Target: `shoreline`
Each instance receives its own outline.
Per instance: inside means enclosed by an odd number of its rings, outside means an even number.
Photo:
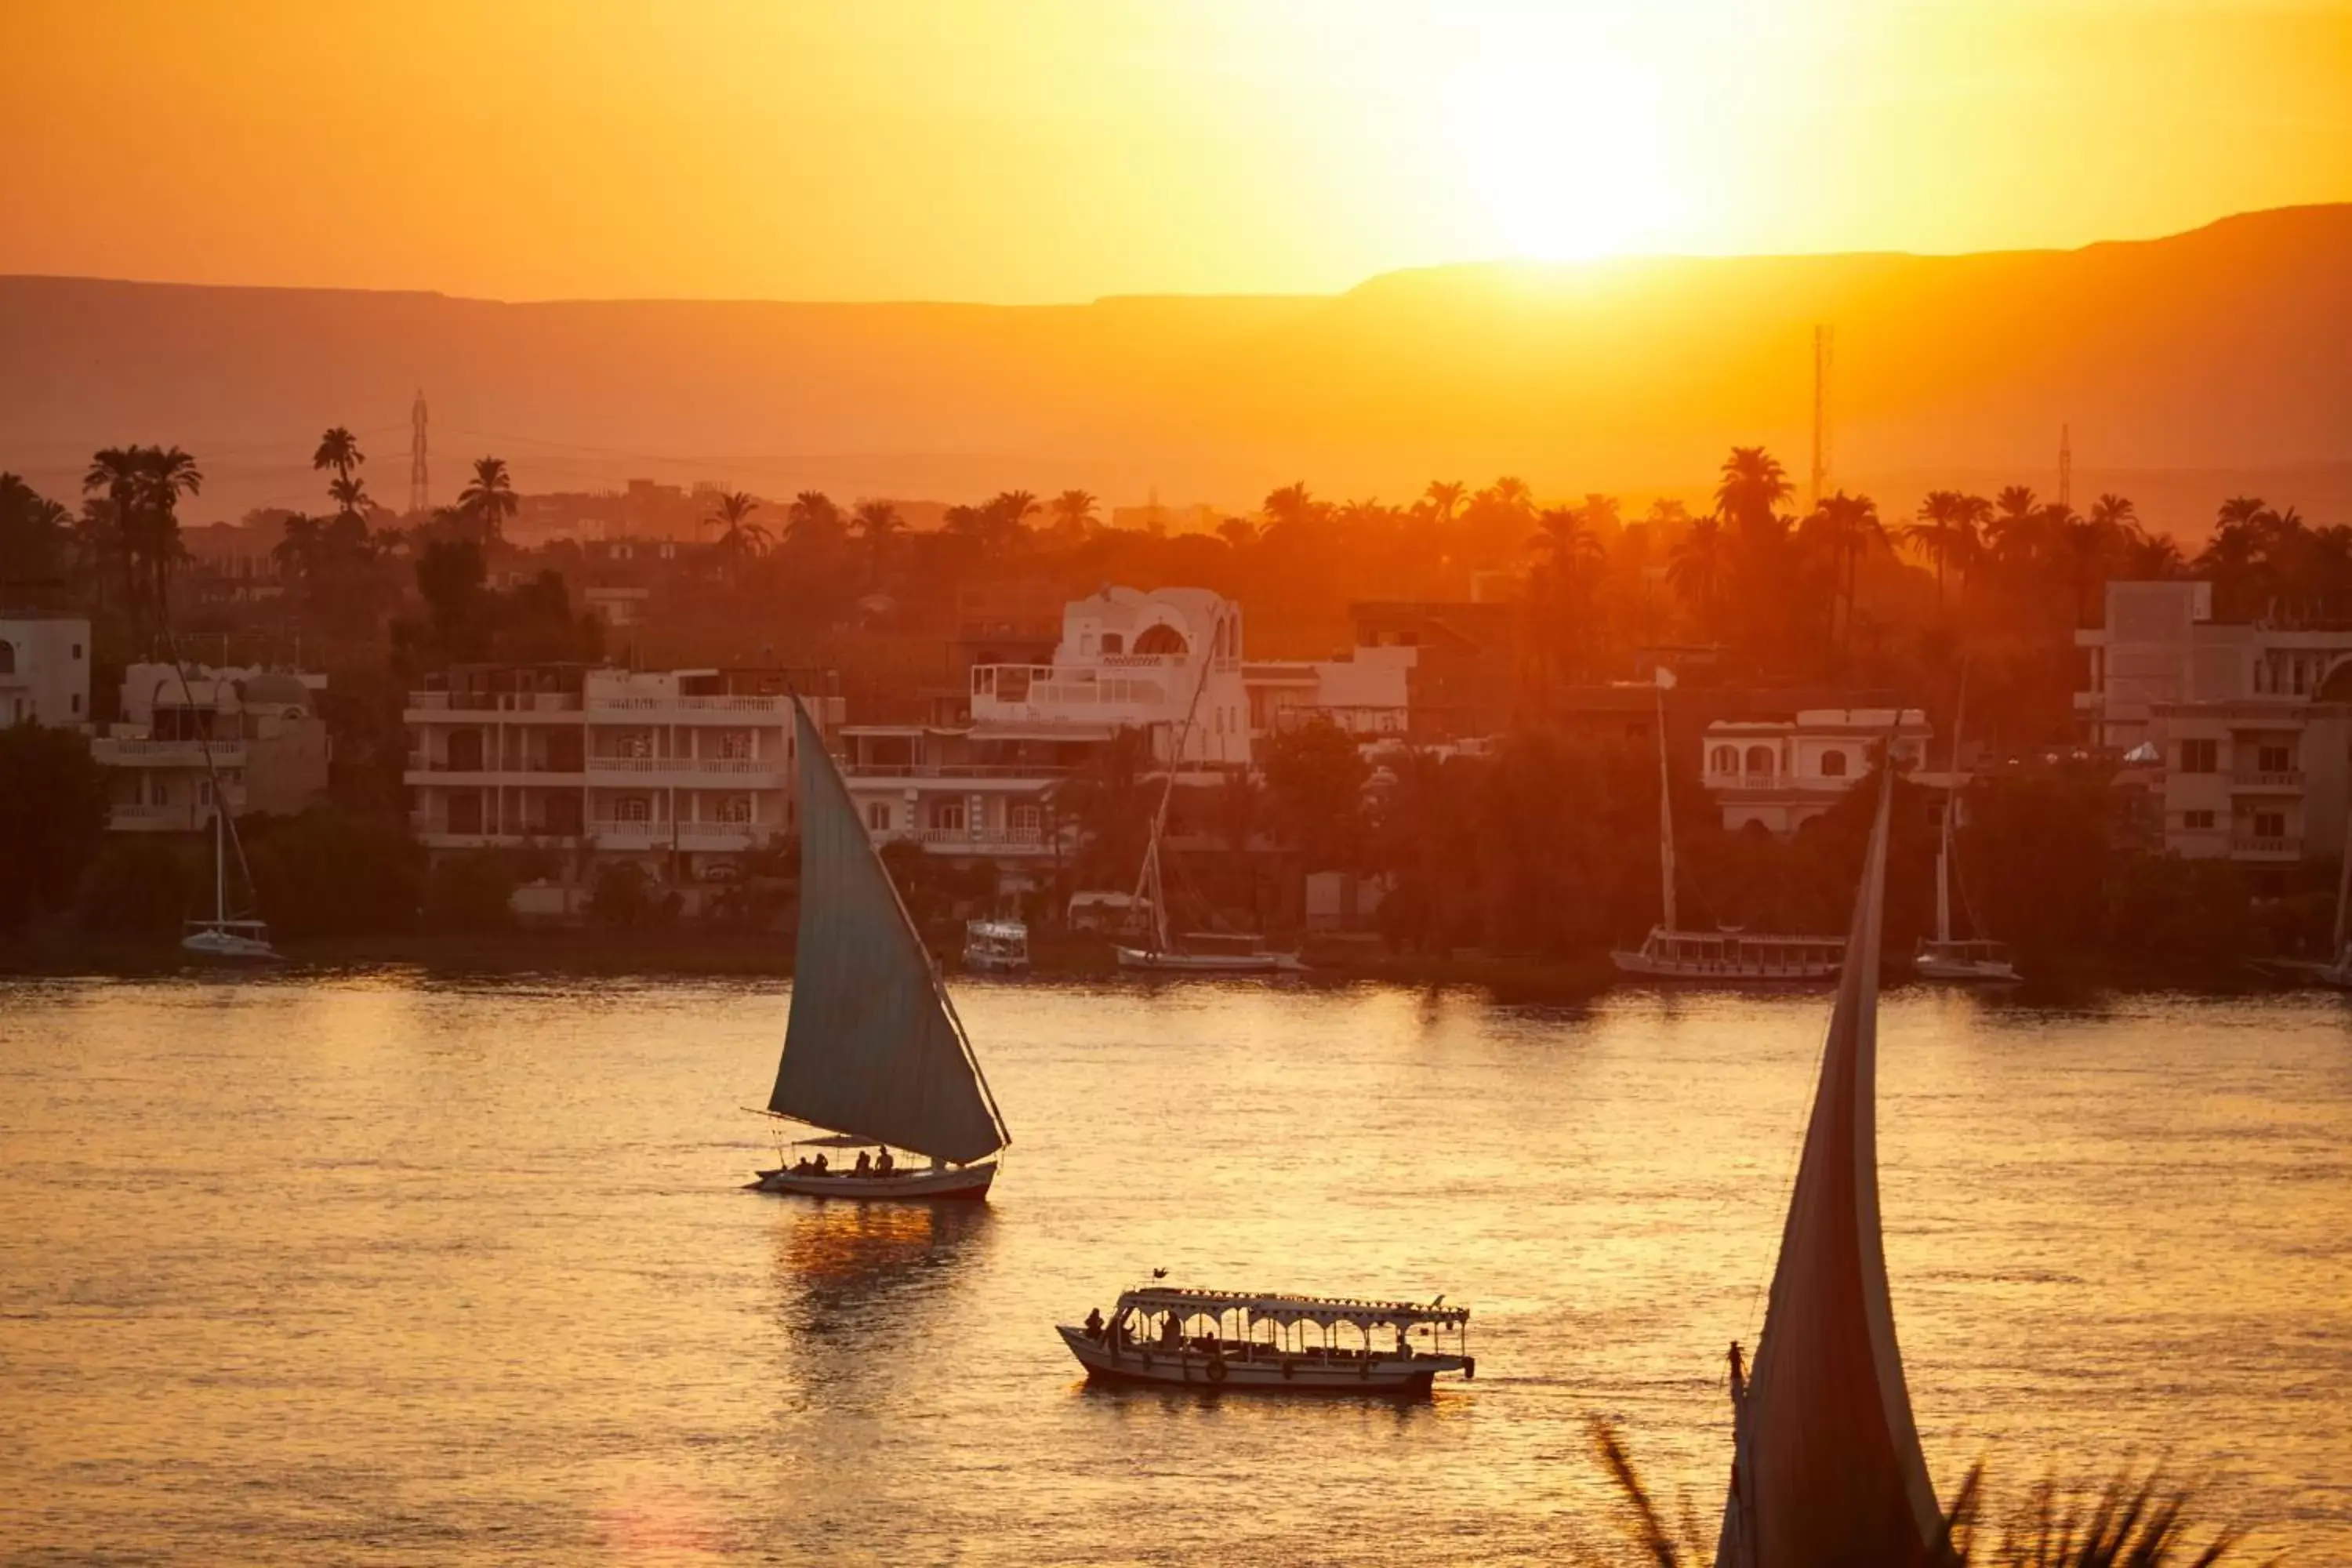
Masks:
[[[516,930],[475,933],[299,939],[281,942],[282,963],[254,965],[251,973],[273,974],[409,970],[433,976],[621,978],[789,978],[793,969],[791,939],[773,931]],[[1311,987],[1373,984],[1438,989],[1479,988],[1501,1004],[1582,1005],[1618,990],[1657,989],[1626,983],[1601,951],[1555,960],[1399,953],[1308,944],[1307,970],[1280,977],[1275,984]],[[0,979],[140,979],[235,970],[186,954],[173,941],[98,941],[50,931],[0,942]],[[1977,991],[2027,1005],[2078,1005],[2104,994],[2170,994],[2223,997],[2298,989],[2292,981],[2246,966],[2206,974],[2152,973],[2089,960],[2054,961],[2027,984]],[[1120,977],[1107,940],[1041,937],[1033,943],[1033,977],[1044,982]],[[1889,988],[1915,984],[1898,955],[1890,955],[1883,971]],[[934,956],[950,977],[966,978],[954,948],[933,945]],[[1830,984],[1755,988],[1758,994],[1828,994]],[[1129,975],[1137,984],[1162,984],[1170,977]]]

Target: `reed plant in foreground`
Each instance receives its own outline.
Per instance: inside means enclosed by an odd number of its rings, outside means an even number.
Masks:
[[[2067,1491],[2046,1479],[2000,1519],[1997,1530],[1988,1524],[1982,1461],[1966,1475],[1943,1522],[1939,1568],[2203,1568],[2236,1559],[2237,1533],[2223,1531],[2200,1546],[2189,1541],[2189,1492],[2169,1486],[2155,1469],[2135,1479],[2128,1466],[2095,1495]],[[1715,1544],[1685,1495],[1670,1527],[1613,1423],[1596,1416],[1590,1422],[1594,1452],[1630,1510],[1626,1531],[1641,1553],[1637,1560],[1663,1568],[1698,1568],[1712,1562]]]

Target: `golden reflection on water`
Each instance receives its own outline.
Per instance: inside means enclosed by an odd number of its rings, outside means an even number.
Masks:
[[[1827,1002],[1622,995],[1573,1013],[1370,987],[959,985],[959,997],[1017,1140],[989,1205],[824,1205],[738,1190],[772,1152],[765,1126],[740,1111],[770,1080],[786,994],[771,984],[434,984],[395,975],[0,986],[0,1560],[697,1562],[1539,1563],[1615,1544],[1612,1494],[1585,1453],[1584,1416],[1615,1415],[1658,1489],[1711,1512],[1722,1480],[1724,1342],[1754,1338]],[[2047,1474],[2103,1480],[2129,1452],[2207,1479],[2207,1510],[2312,1563],[2352,1559],[2352,1028],[2335,1002],[2128,1000],[2063,1015],[1912,991],[1889,999],[1880,1079],[1887,1245],[1902,1344],[1934,1474],[1947,1490],[1979,1456],[2010,1494]],[[1159,1267],[1196,1284],[1448,1297],[1469,1304],[1479,1378],[1409,1406],[1087,1389],[1051,1331]]]

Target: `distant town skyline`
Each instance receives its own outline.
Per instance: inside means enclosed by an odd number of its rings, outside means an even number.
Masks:
[[[2157,236],[2246,210],[2352,198],[2352,5],[2199,0],[2153,9],[2100,0],[1881,6],[1848,0],[1675,0],[1634,9],[1589,0],[1150,5],[1123,0],[677,5],[655,20],[630,8],[522,2],[486,9],[434,0],[351,8],[16,0],[7,22],[15,86],[0,106],[0,271],[219,283],[419,289],[506,300],[632,297],[1045,302],[1132,292],[1326,292],[1395,268],[1475,258],[2017,248]]]

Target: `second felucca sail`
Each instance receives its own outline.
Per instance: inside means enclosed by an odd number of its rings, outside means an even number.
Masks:
[[[982,1196],[1009,1136],[946,988],[873,845],[821,734],[797,698],[793,703],[800,795],[801,915],[786,1036],[768,1110],[832,1135],[809,1142],[835,1145],[867,1143],[924,1155],[932,1166],[859,1172],[794,1168],[761,1173],[763,1188],[830,1195]]]
[[[1910,1568],[1937,1561],[1943,1523],[1916,1432],[1895,1334],[1882,1237],[1875,1151],[1875,1067],[1877,1004],[1893,768],[1882,767],[1878,801],[1812,1110],[1752,1371],[1743,1392],[1735,1386],[1735,1463],[1717,1560],[1718,1568]]]

